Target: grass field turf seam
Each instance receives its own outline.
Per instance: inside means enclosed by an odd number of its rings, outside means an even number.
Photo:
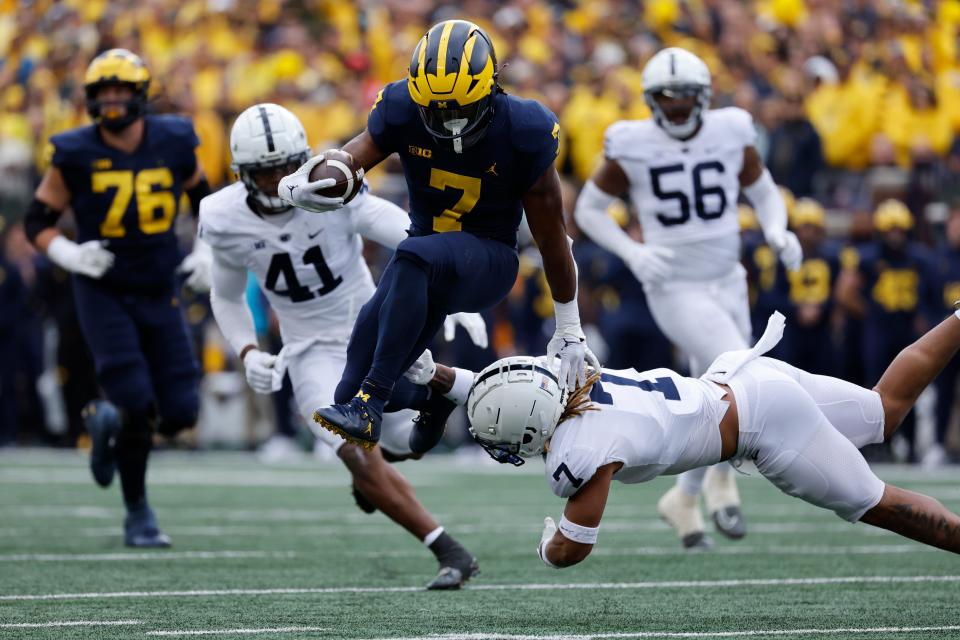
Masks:
[[[680,555],[673,532],[655,521],[654,503],[672,480],[614,489],[596,553],[581,566],[560,572],[544,569],[533,553],[543,515],[558,515],[563,503],[550,494],[536,460],[520,471],[444,458],[400,465],[429,509],[479,557],[483,573],[462,593],[435,594],[420,590],[437,566],[423,546],[379,515],[360,515],[348,494],[348,475],[333,464],[301,464],[291,469],[262,467],[250,456],[234,454],[156,455],[150,476],[173,477],[189,469],[198,486],[170,483],[151,486],[151,497],[163,527],[176,537],[167,561],[131,558],[123,561],[8,561],[0,565],[0,595],[75,593],[258,590],[259,595],[194,598],[98,598],[0,602],[0,624],[140,620],[143,625],[0,629],[0,638],[146,638],[149,631],[209,631],[212,637],[232,637],[221,631],[311,627],[326,630],[233,634],[238,637],[311,638],[472,637],[481,640],[510,635],[540,640],[551,637],[712,637],[754,636],[811,638],[818,632],[833,638],[958,638],[959,559],[862,525],[850,525],[825,512],[783,495],[759,477],[740,478],[747,517],[756,525],[742,545],[718,539],[718,553]],[[82,456],[51,451],[0,452],[0,518],[0,556],[123,556],[118,489],[102,491],[92,485]],[[960,474],[956,469],[934,475],[890,466],[879,472],[905,486],[920,485],[956,509]],[[679,583],[713,583],[695,588],[590,589],[585,584]],[[269,594],[270,589],[328,589],[326,593]],[[217,558],[223,551],[253,551],[264,556]],[[245,475],[267,482],[231,486],[228,480]],[[55,482],[39,482],[37,470],[56,470]],[[762,548],[760,554],[741,551],[744,544]],[[391,591],[347,591],[343,588],[387,589]],[[171,554],[200,554],[187,561]],[[827,578],[833,583],[810,583],[810,578]],[[916,576],[929,576],[938,582],[915,581]],[[545,585],[543,589],[517,588],[528,584]]]

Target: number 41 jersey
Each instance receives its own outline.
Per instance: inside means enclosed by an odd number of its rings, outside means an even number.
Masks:
[[[374,223],[381,207],[396,208],[391,204],[364,191],[341,209],[320,214],[293,208],[287,213],[263,217],[254,212],[247,203],[247,191],[242,183],[237,182],[203,199],[201,203],[199,237],[212,246],[217,259],[252,272],[278,317],[283,342],[316,341],[346,344],[359,309],[372,295],[375,289],[370,272],[362,256],[362,239],[357,229]]]
[[[726,275],[740,259],[739,229],[737,203],[740,190],[739,176],[743,164],[744,148],[756,145],[756,134],[750,114],[739,108],[732,107],[705,111],[700,130],[690,139],[683,141],[671,137],[652,120],[616,122],[606,130],[604,145],[605,158],[618,162],[628,178],[630,199],[638,211],[646,243],[667,246],[688,245],[677,251],[675,270],[677,279],[701,280]]]

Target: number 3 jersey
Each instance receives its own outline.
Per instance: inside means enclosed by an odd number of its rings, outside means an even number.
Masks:
[[[143,140],[135,152],[127,153],[105,144],[96,126],[79,127],[53,136],[50,141],[53,148],[52,165],[61,172],[71,196],[70,204],[76,221],[78,243],[102,238],[115,256],[114,266],[97,282],[105,286],[126,291],[167,291],[173,287],[174,272],[183,257],[172,226],[185,182],[193,176],[197,167],[195,149],[199,142],[191,122],[177,115],[146,116]]]
[[[238,181],[207,197],[201,202],[199,236],[213,247],[217,260],[251,271],[278,317],[283,344],[304,341],[346,343],[360,308],[372,295],[375,289],[370,272],[363,258],[361,233],[393,248],[406,234],[404,230],[409,220],[399,208],[383,199],[370,195],[366,188],[352,201],[337,211],[315,213],[293,208],[289,212],[265,217],[254,212],[248,204],[246,187]]]
[[[717,385],[700,379],[684,377],[668,369],[662,368],[641,372],[632,369],[618,370],[603,369],[600,380],[590,389],[593,409],[560,424],[549,443],[545,472],[552,491],[560,497],[570,497],[593,476],[599,467],[614,462],[624,463],[613,478],[624,483],[640,483],[664,474],[673,474],[718,462],[721,456],[720,422],[728,406],[721,398],[725,392]]]
[[[690,139],[682,141],[670,136],[652,120],[616,122],[606,130],[604,146],[605,158],[618,162],[629,180],[629,196],[639,215],[645,243],[674,248],[673,278],[677,280],[711,280],[728,274],[741,259],[737,202],[740,190],[739,175],[743,166],[744,148],[756,145],[756,134],[750,114],[739,108],[732,107],[705,111],[700,130]]]

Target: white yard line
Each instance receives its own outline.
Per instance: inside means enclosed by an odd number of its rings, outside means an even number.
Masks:
[[[622,583],[562,583],[476,584],[469,587],[470,591],[541,591],[564,590],[636,590],[659,589],[710,589],[719,587],[794,586],[924,583],[960,583],[960,575],[942,575],[938,576],[864,576],[797,578],[739,579],[692,581],[657,581]],[[297,588],[230,589],[100,592],[55,593],[51,594],[12,594],[0,595],[0,601],[84,600],[89,599],[222,597],[278,595],[319,595],[361,593],[394,593],[421,592],[423,587],[331,587]]]
[[[933,633],[960,630],[960,626],[926,626],[920,627],[833,628],[829,629],[804,628],[798,629],[718,631],[712,632],[664,632],[651,631],[574,634],[569,633],[536,635],[528,634],[482,633],[430,635],[413,638],[385,637],[366,639],[370,640],[580,640],[670,638],[713,638],[806,635],[814,636],[848,634]]]
[[[260,628],[217,629],[203,630],[159,630],[145,632],[149,636],[184,636],[227,635],[244,635],[273,634],[328,631],[330,627],[296,626],[288,627]]]
[[[144,560],[161,561],[184,560],[239,559],[283,559],[294,558],[297,554],[292,551],[201,551],[171,552],[160,550],[155,552],[129,553],[47,554],[14,554],[0,555],[0,562],[27,562],[114,561],[139,561]]]
[[[54,621],[38,623],[0,623],[0,629],[22,629],[45,628],[68,627],[90,627],[113,626],[131,626],[144,624],[139,620],[115,620],[113,621]]]

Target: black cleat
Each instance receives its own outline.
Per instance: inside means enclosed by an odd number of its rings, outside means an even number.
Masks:
[[[471,578],[479,574],[479,565],[474,557],[467,555],[459,561],[441,566],[439,572],[426,586],[426,590],[455,590],[459,589]]]
[[[377,507],[371,502],[353,485],[351,488],[352,495],[359,509],[365,513],[371,514],[377,511]]]
[[[440,441],[443,435],[447,420],[457,405],[453,402],[438,393],[434,393],[428,401],[427,407],[421,411],[415,420],[409,438],[409,447],[414,454],[423,454],[433,449]]]
[[[746,524],[740,507],[735,505],[725,507],[714,512],[712,516],[717,531],[728,538],[736,540],[741,539],[746,535]]]
[[[372,450],[379,440],[381,425],[381,415],[371,409],[367,403],[370,395],[360,392],[347,404],[336,404],[316,410],[313,416],[314,421],[328,430],[343,438],[349,443],[357,445],[366,450]]]
[[[713,540],[702,531],[696,531],[682,537],[681,541],[684,548],[689,551],[707,551],[712,549],[714,545]]]
[[[110,487],[116,471],[116,463],[114,453],[115,439],[121,428],[119,412],[111,403],[101,400],[96,400],[88,404],[82,411],[83,421],[91,440],[91,447],[90,468],[96,483],[103,488]]]

